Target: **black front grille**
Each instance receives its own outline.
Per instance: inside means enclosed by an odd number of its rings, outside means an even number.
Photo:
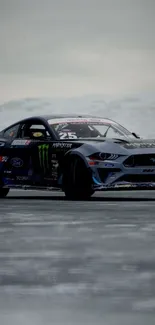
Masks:
[[[120,169],[116,168],[98,168],[98,170],[99,176],[102,182],[104,182],[108,176],[110,172],[111,173],[116,173],[121,171]]]
[[[133,167],[150,166],[154,166],[155,168],[155,154],[144,154],[140,155],[133,155],[129,157],[125,160],[123,164],[124,164],[125,167]]]
[[[155,182],[155,175],[150,175],[152,174],[146,175],[141,174],[139,175],[126,175],[122,176],[119,180],[119,182],[122,181],[134,183],[134,182],[136,183],[151,182]]]

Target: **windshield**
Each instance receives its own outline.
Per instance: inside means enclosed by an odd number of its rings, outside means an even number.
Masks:
[[[104,119],[86,118],[62,118],[60,119],[53,119],[48,121],[48,122],[55,131],[59,139],[63,140],[68,139],[92,138],[102,137],[115,138],[130,137],[135,138],[133,134],[120,125],[112,121]]]

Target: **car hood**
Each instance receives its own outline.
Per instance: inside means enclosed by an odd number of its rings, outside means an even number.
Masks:
[[[110,139],[106,138],[102,137],[104,138],[88,138],[76,140],[76,142],[81,142],[90,146],[88,148],[93,147],[93,150],[96,150],[102,152],[107,152],[127,155],[130,154],[140,154],[155,153],[155,139],[137,139],[121,138]]]

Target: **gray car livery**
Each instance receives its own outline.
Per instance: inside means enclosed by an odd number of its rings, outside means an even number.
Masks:
[[[36,189],[41,189],[50,190],[57,189],[62,190],[68,199],[84,199],[89,198],[96,190],[129,189],[146,189],[155,188],[155,140],[148,140],[141,139],[134,133],[132,133],[116,122],[106,118],[84,115],[80,116],[76,115],[51,115],[47,116],[35,116],[17,122],[11,125],[0,132],[0,197],[5,197],[11,188]]]

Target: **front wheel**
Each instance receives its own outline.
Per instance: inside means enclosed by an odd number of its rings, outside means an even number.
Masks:
[[[65,195],[67,199],[71,199],[80,200],[88,199],[93,195],[94,191],[92,190],[91,173],[89,169],[86,166],[83,160],[79,157],[74,157],[69,160],[66,166],[64,174],[64,183],[63,181]]]
[[[0,198],[5,198],[9,192],[10,189],[6,188],[0,188]]]

